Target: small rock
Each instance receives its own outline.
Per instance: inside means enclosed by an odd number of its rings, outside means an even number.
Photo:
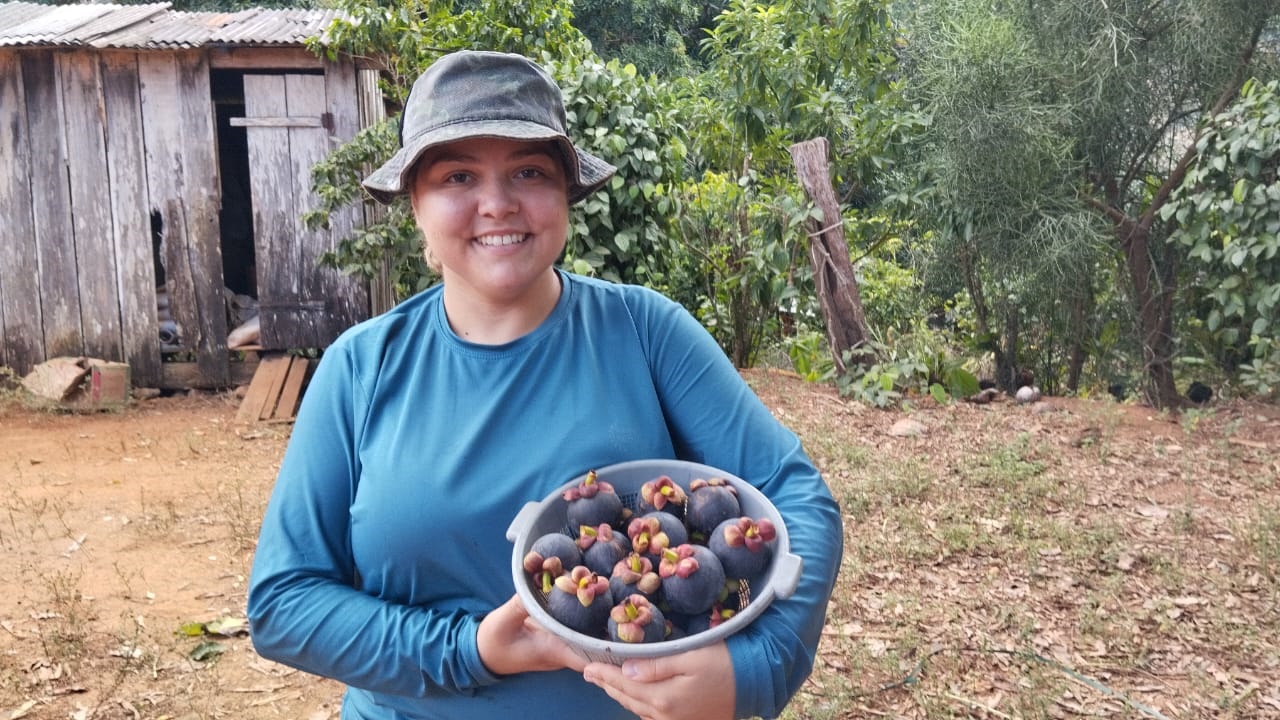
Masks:
[[[896,421],[889,430],[889,434],[896,437],[916,437],[924,435],[927,430],[926,426],[920,422],[910,418],[906,418]]]
[[[1038,401],[1041,397],[1041,393],[1037,386],[1022,386],[1016,391],[1015,398],[1019,404],[1026,404]]]

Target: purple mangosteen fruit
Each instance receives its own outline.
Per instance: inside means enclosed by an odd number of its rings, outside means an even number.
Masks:
[[[741,509],[735,488],[722,478],[700,479],[691,481],[686,507],[685,524],[689,529],[692,537],[698,540],[705,541],[720,523],[730,518],[735,518],[741,515]]]
[[[551,591],[547,597],[547,611],[556,620],[565,626],[580,633],[594,637],[602,637],[606,629],[610,610],[614,604],[607,579],[591,571],[588,567],[580,565],[556,578]]]
[[[720,562],[706,546],[684,544],[665,551],[659,567],[664,601],[676,613],[695,615],[709,610],[717,599],[725,584],[726,578]]]
[[[745,516],[726,520],[720,523],[708,537],[707,545],[721,562],[728,578],[754,578],[767,568],[772,555],[771,543],[776,537],[776,528],[768,518],[754,519]]]
[[[567,570],[583,563],[582,553],[573,539],[562,533],[555,532],[546,534],[536,539],[523,559],[523,567],[544,595],[550,592],[551,586],[555,579]]]
[[[683,518],[688,494],[667,474],[641,484],[639,499],[637,501],[637,512],[644,513],[659,511],[672,515],[678,518]]]
[[[610,576],[610,588],[614,598],[625,598],[633,594],[638,594],[655,603],[660,596],[661,580],[651,560],[633,551],[616,563]]]
[[[638,594],[632,594],[611,609],[607,625],[609,637],[616,642],[633,643],[646,643],[659,642],[666,639],[667,631],[665,619],[661,611],[646,598]]]
[[[666,548],[688,543],[688,534],[686,529],[678,518],[666,512],[654,511],[630,520],[627,529],[627,534],[633,551],[648,557],[657,565],[660,561],[663,552]]]
[[[580,527],[576,544],[582,551],[583,563],[594,572],[607,578],[611,575],[614,566],[631,551],[630,541],[626,535],[613,529],[611,525],[603,523],[595,527],[585,526]]]
[[[611,484],[597,479],[596,470],[591,470],[579,484],[564,491],[562,496],[566,502],[566,517],[569,527],[576,528],[584,525],[594,527],[604,524],[617,525],[622,522],[628,513],[622,501]]]

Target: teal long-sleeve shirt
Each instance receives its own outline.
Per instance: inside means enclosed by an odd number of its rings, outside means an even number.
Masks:
[[[754,394],[703,327],[681,306],[648,289],[561,273],[562,294],[551,315],[534,331],[510,343],[490,347],[464,342],[449,329],[438,285],[345,332],[325,353],[305,393],[263,522],[250,579],[248,613],[255,647],[262,656],[347,684],[343,717],[388,720],[514,718],[590,717],[599,720],[632,716],[572,670],[495,677],[480,662],[476,640],[479,620],[514,594],[506,530],[519,509],[589,469],[638,458],[681,458],[719,467],[756,485],[770,498],[787,524],[793,551],[804,559],[802,577],[792,598],[776,601],[749,626],[727,640],[736,682],[736,715],[774,717],[809,675],[843,548],[840,515],[829,490],[793,433],[780,424]]]

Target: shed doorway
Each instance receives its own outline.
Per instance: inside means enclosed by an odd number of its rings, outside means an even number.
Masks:
[[[358,208],[332,217],[329,230],[307,228],[301,218],[319,205],[311,188],[311,168],[347,138],[335,116],[350,115],[354,90],[354,78],[332,78],[332,64],[325,71],[226,71],[226,101],[219,103],[219,138],[221,146],[224,132],[221,120],[224,106],[227,114],[225,152],[220,154],[224,203],[223,247],[228,289],[252,288],[259,319],[259,345],[266,350],[319,349],[326,347],[342,330],[368,316],[368,293],[363,283],[332,268],[321,266],[321,258],[354,230]],[[250,277],[231,283],[237,272],[251,267]]]

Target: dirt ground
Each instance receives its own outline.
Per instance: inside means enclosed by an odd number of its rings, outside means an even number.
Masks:
[[[780,418],[800,433],[846,510],[846,560],[815,674],[790,712],[796,717],[1280,717],[1280,408],[1231,402],[1177,416],[1106,400],[1051,399],[1034,407],[1012,403],[938,405],[923,399],[907,410],[881,411],[859,406],[784,373],[751,373],[749,381]],[[0,601],[0,718],[337,718],[341,687],[257,658],[243,627],[246,581],[260,517],[289,433],[289,424],[238,424],[233,394],[200,394],[138,401],[124,411],[69,415],[7,402],[0,411],[1,572],[6,579]],[[1036,531],[1031,551],[1011,546],[1022,512],[1044,514],[1060,527],[1076,526],[1098,546],[1079,552],[1069,537],[1052,542]],[[1037,482],[1039,508],[999,504]],[[953,522],[969,497],[992,491],[982,513]],[[1091,529],[1107,518],[1108,540],[1100,545]],[[917,534],[906,533],[907,517],[923,518]],[[1035,662],[1014,656],[1017,648],[1035,649]],[[1043,684],[1026,681],[1038,664]],[[1033,709],[1029,696],[1050,700]]]

